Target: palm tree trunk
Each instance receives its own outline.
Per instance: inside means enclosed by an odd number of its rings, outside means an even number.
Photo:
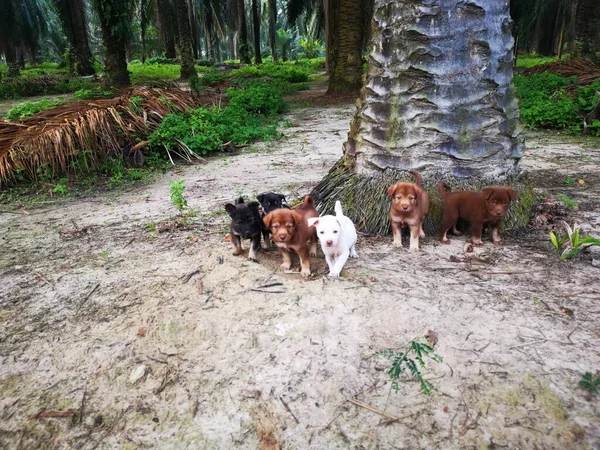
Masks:
[[[248,64],[251,62],[250,53],[250,49],[248,41],[248,35],[246,15],[245,8],[245,4],[244,0],[238,0],[239,26],[239,54],[241,63]]]
[[[172,6],[168,0],[156,0],[156,12],[159,24],[161,42],[165,49],[165,57],[171,59],[176,59],[176,47],[175,45],[177,32],[176,25],[176,20]]]
[[[54,0],[55,6],[62,24],[63,30],[68,39],[74,63],[74,72],[82,76],[91,75],[95,73],[92,55],[89,44],[87,22],[83,0]]]
[[[197,76],[194,64],[194,60],[190,22],[190,17],[187,0],[175,0],[175,6],[179,36],[178,37],[179,50],[181,62],[181,79],[188,79]]]
[[[7,63],[7,75],[6,73],[7,78],[18,78],[20,75],[20,68],[15,47],[11,43],[7,43],[5,50],[5,55]]]
[[[268,0],[269,18],[269,39],[272,57],[274,62],[277,62],[276,36],[277,10],[277,0]]]
[[[482,186],[512,180],[519,172],[518,163],[523,151],[523,141],[518,132],[518,110],[512,84],[512,49],[514,41],[510,31],[508,0],[479,0],[477,4],[456,0],[414,0],[410,2],[398,2],[391,0],[376,0],[367,81],[361,92],[359,107],[351,123],[348,140],[344,146],[344,157],[313,192],[320,211],[331,211],[336,200],[341,200],[357,225],[367,232],[387,233],[389,229],[389,200],[385,189],[399,179],[409,179],[405,171],[412,169],[420,171],[432,199],[431,211],[439,211],[439,200],[432,188],[442,178],[457,187],[478,189]],[[530,217],[526,207],[518,216],[519,225],[525,225]],[[425,230],[430,232],[435,229],[436,215],[432,213]]]
[[[260,49],[260,17],[257,0],[252,0],[252,4],[253,26],[254,36],[255,64],[261,64],[262,62],[261,54]]]
[[[599,39],[600,31],[600,2],[597,0],[578,0],[575,15],[575,33],[576,41],[575,52],[577,56],[581,56],[595,61],[597,58],[597,43]]]
[[[191,33],[192,41],[193,56],[195,60],[199,58],[199,43],[198,36],[197,17],[194,10],[193,3],[190,1],[188,1],[188,10],[190,14]]]
[[[333,16],[333,26],[331,51],[329,66],[330,76],[328,89],[329,93],[356,91],[361,88],[363,67],[362,56],[362,49],[364,38],[364,30],[363,26],[364,18],[363,14],[364,10],[361,4],[361,0],[338,0],[336,5],[331,12]],[[329,1],[329,6],[331,9],[333,1]]]
[[[130,85],[130,80],[129,73],[127,69],[126,50],[129,39],[129,27],[131,26],[132,4],[132,0],[93,0],[93,5],[99,17],[105,52],[105,75],[107,84],[119,87]]]

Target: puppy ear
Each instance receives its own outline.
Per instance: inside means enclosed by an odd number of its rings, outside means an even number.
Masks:
[[[490,200],[489,199],[493,194],[495,190],[495,188],[493,187],[486,187],[488,188],[484,188],[481,192],[484,196],[486,200]]]
[[[227,213],[232,218],[236,211],[236,207],[230,203],[229,203],[225,205],[225,209]]]
[[[269,229],[271,228],[271,224],[273,219],[273,213],[269,213],[268,215],[263,218],[263,222],[265,226]]]
[[[396,190],[396,184],[389,186],[387,190],[388,196],[393,197]]]
[[[241,195],[239,198],[235,200],[235,204],[237,205],[238,204],[244,203],[244,199]]]
[[[315,226],[315,228],[319,221],[319,217],[316,217],[312,218],[308,218],[308,225],[309,227],[314,226]]]
[[[282,200],[283,202],[287,202],[285,195],[281,194],[278,194],[278,195]]]
[[[265,194],[261,194],[257,196],[257,198],[258,202],[262,204],[265,198]]]
[[[259,202],[255,201],[253,201],[249,203],[248,206],[250,209],[253,209],[258,211],[260,206]]]
[[[519,192],[513,189],[510,188],[506,190],[509,196],[511,201],[515,201],[518,197],[519,196]]]

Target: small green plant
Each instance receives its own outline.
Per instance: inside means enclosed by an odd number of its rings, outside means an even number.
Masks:
[[[182,180],[178,181],[170,181],[170,196],[171,204],[180,212],[181,212],[188,207],[187,201],[183,193],[185,188],[184,184],[186,180]]]
[[[579,387],[589,392],[594,395],[600,393],[600,376],[595,376],[590,372],[586,372],[582,377],[578,384]]]
[[[74,92],[74,97],[79,100],[85,100],[97,98],[103,98],[113,96],[116,91],[98,88],[94,88],[92,89],[81,89]]]
[[[24,102],[17,105],[10,109],[6,114],[6,118],[11,121],[22,120],[28,117],[31,117],[39,112],[54,108],[59,105],[64,104],[64,99],[51,100],[44,99],[37,102]]]
[[[567,176],[568,177],[565,177],[563,181],[565,185],[567,187],[575,185],[575,184],[577,181],[575,178]]]
[[[437,389],[428,380],[424,379],[421,370],[426,367],[424,357],[428,357],[437,362],[441,362],[443,358],[434,352],[433,347],[428,343],[423,342],[419,340],[414,340],[410,342],[405,350],[399,351],[391,349],[382,350],[375,353],[373,357],[381,356],[392,360],[392,364],[388,370],[388,374],[392,382],[391,389],[398,393],[400,376],[405,372],[408,372],[414,376],[420,384],[420,390],[426,395],[431,395],[431,392]]]
[[[572,258],[591,246],[600,246],[600,239],[588,236],[582,237],[580,233],[580,224],[574,223],[573,227],[569,226],[566,222],[561,221],[562,228],[565,230],[565,235],[558,230],[554,231],[550,231],[549,236],[551,243],[560,255],[562,260],[566,260]]]
[[[57,194],[64,195],[68,194],[68,189],[67,185],[68,179],[65,178],[61,178],[57,184],[56,184],[52,190],[52,193]]]
[[[564,194],[558,194],[557,193],[556,198],[568,208],[573,209],[577,209],[578,207],[578,202]]]
[[[110,256],[110,252],[106,251],[102,251],[100,254],[101,257],[106,259]]]
[[[144,225],[144,229],[149,232],[151,232],[155,231],[156,228],[156,224],[155,223],[150,221],[151,222],[146,222]]]

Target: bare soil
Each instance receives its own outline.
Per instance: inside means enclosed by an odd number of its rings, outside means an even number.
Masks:
[[[118,197],[94,197],[38,209],[1,211],[0,221],[0,449],[200,448],[207,449],[488,448],[555,449],[600,448],[600,403],[577,385],[583,373],[600,369],[600,270],[591,264],[598,253],[585,254],[570,262],[561,262],[548,243],[547,228],[560,218],[583,223],[586,234],[600,235],[600,151],[595,140],[574,141],[556,134],[530,134],[523,166],[546,198],[563,193],[579,201],[579,209],[569,210],[547,202],[539,210],[536,230],[506,237],[503,246],[486,245],[466,254],[466,237],[455,237],[447,247],[427,236],[419,255],[392,248],[391,237],[359,237],[358,260],[349,261],[340,280],[327,279],[324,257],[312,258],[313,275],[309,280],[279,271],[280,258],[275,248],[259,254],[259,264],[232,255],[225,237],[228,222],[221,207],[241,193],[251,196],[272,189],[294,199],[310,191],[340,156],[354,106],[346,103],[293,110],[287,117],[284,140],[252,146],[239,154],[212,157],[207,164],[178,168],[152,185],[136,188]],[[429,398],[421,393],[416,379],[404,374],[398,394],[390,390],[387,360],[368,358],[380,349],[401,348],[432,330],[437,337],[436,351],[444,362],[431,362],[422,372],[438,388]],[[183,226],[169,200],[169,180],[186,179],[186,199],[199,214]],[[585,180],[583,185],[566,183],[566,177]]]

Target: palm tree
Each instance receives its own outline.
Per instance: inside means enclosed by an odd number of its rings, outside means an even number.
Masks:
[[[514,41],[511,35],[508,1],[489,0],[467,3],[461,0],[437,0],[402,2],[390,0],[376,0],[367,80],[361,91],[360,104],[351,124],[342,159],[313,191],[320,210],[332,210],[335,200],[341,200],[357,225],[367,232],[389,233],[389,202],[386,189],[393,182],[408,176],[405,171],[413,169],[422,173],[425,187],[430,190],[442,178],[457,186],[477,188],[487,184],[507,183],[519,172],[518,165],[524,146],[518,132],[518,111],[512,84],[512,48]],[[432,211],[437,203],[432,195]],[[429,222],[428,231],[432,231],[433,224]]]
[[[253,29],[254,40],[255,60],[255,64],[261,64],[262,62],[260,47],[260,16],[259,5],[257,0],[252,0]]]
[[[104,62],[106,80],[107,84],[118,87],[126,86],[130,85],[130,78],[127,68],[126,49],[131,37],[131,25],[135,4],[134,0],[92,0],[92,4],[99,18],[103,41],[105,64]]]
[[[92,54],[90,49],[88,35],[87,20],[85,12],[85,6],[83,0],[53,0],[61,22],[65,34],[69,42],[71,57],[74,63],[74,72],[81,76],[90,75],[95,73]]]
[[[239,33],[238,46],[238,52],[240,60],[243,64],[248,64],[251,62],[250,53],[250,48],[248,42],[248,37],[245,4],[244,0],[228,0],[227,7],[229,19],[229,25],[232,30]]]
[[[277,39],[277,29],[276,31],[277,23],[277,0],[268,0],[268,12],[269,34],[269,43],[273,60],[275,63],[278,60],[277,55],[276,43]]]
[[[597,59],[597,51],[600,50],[600,2],[597,0],[573,0],[575,39],[576,43],[575,52],[577,55],[595,60]]]
[[[179,50],[181,62],[181,79],[188,79],[197,76],[194,64],[193,50],[192,45],[192,36],[190,22],[190,15],[187,0],[175,0],[175,8],[177,19],[178,31],[179,33],[178,38]]]
[[[20,62],[27,56],[30,60],[34,59],[35,54],[39,47],[39,38],[43,35],[44,31],[45,12],[43,2],[38,0],[2,0],[0,3],[0,54],[4,54],[8,66],[7,77],[19,77]]]
[[[176,59],[176,47],[175,45],[177,37],[177,22],[175,16],[174,8],[172,2],[169,0],[156,0],[155,5],[155,11],[158,19],[161,42],[165,49],[165,58]]]

